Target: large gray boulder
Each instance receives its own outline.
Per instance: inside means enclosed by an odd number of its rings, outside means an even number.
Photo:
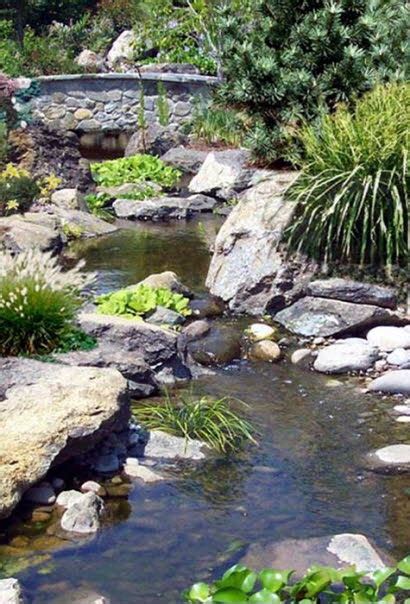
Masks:
[[[347,338],[349,339],[339,341],[334,344],[320,350],[314,362],[314,370],[325,373],[344,373],[352,371],[364,371],[370,368],[379,357],[379,352],[377,348],[371,347],[365,339],[355,338]]]
[[[85,209],[84,199],[81,193],[75,188],[65,188],[56,191],[52,193],[51,198],[51,203],[55,205],[69,210],[76,209]]]
[[[176,145],[183,143],[185,137],[180,130],[174,130],[167,127],[163,126],[156,122],[150,122],[144,130],[141,129],[132,134],[125,149],[125,156],[128,157],[143,153],[148,153],[161,156]]]
[[[56,221],[52,216],[45,213],[27,213],[24,215],[15,215],[0,218],[0,250],[6,250],[13,253],[17,253],[35,248],[44,251],[57,250],[62,247],[62,238]]]
[[[65,227],[77,227],[79,233],[81,237],[86,238],[109,234],[119,229],[118,227],[88,212],[77,209],[71,209],[55,206],[52,209],[52,215],[55,219],[59,230],[64,233]]]
[[[410,472],[410,444],[395,444],[386,446],[367,455],[367,461],[371,468],[377,471],[388,473],[406,473]]]
[[[275,314],[275,320],[288,330],[298,335],[310,337],[321,337],[338,336],[359,333],[380,323],[389,324],[399,324],[401,319],[390,310],[376,306],[346,302],[324,298],[320,298],[308,296],[298,300],[289,307]]]
[[[199,212],[211,212],[218,202],[214,198],[200,194],[187,197],[178,197],[166,196],[140,201],[125,199],[118,199],[114,202],[113,206],[115,213],[118,218],[122,218],[136,220],[142,220],[163,221],[179,219],[186,219],[193,214]]]
[[[217,151],[209,153],[196,176],[191,181],[189,185],[189,191],[192,193],[201,193],[214,195],[220,198],[227,200],[235,194],[245,189],[249,184],[254,171],[246,166],[250,159],[250,153],[245,150],[236,150]]]
[[[0,604],[24,604],[23,592],[17,579],[13,578],[9,578],[0,580]]]
[[[397,307],[397,294],[392,288],[384,287],[374,284],[361,282],[340,278],[333,278],[331,279],[311,281],[306,288],[307,295],[324,298],[328,298],[361,304],[368,304],[393,309]]]
[[[129,417],[129,399],[126,381],[116,369],[103,369],[92,367],[71,367],[25,359],[8,358],[0,360],[0,456],[1,462],[0,485],[0,518],[9,515],[27,489],[45,476],[50,468],[91,449],[114,429],[125,427]]]
[[[147,442],[144,448],[144,456],[150,458],[175,459],[187,459],[198,460],[205,459],[207,448],[202,441],[192,439],[188,439],[168,434],[159,430],[154,430],[149,432]]]
[[[258,315],[270,310],[278,310],[300,295],[304,287],[312,276],[313,267],[308,267],[302,259],[286,260],[280,248],[280,243],[284,230],[290,221],[294,210],[294,205],[283,198],[283,192],[295,177],[295,172],[280,172],[272,172],[270,177],[246,191],[221,228],[215,242],[214,252],[206,282],[212,294],[218,296],[228,303],[232,311]]]
[[[371,345],[376,346],[384,351],[391,351],[397,348],[410,349],[410,332],[405,328],[401,327],[387,326],[383,325],[374,328],[369,331],[367,335],[367,339]]]
[[[90,492],[82,495],[74,502],[68,506],[61,519],[61,526],[63,530],[80,534],[86,534],[95,533],[100,527],[100,518],[104,509],[104,504],[102,499],[94,493]]]
[[[390,371],[372,381],[369,386],[369,390],[379,392],[394,394],[399,394],[410,395],[410,369],[401,369]]]
[[[134,44],[136,40],[135,33],[131,30],[124,30],[118,37],[111,46],[107,56],[107,63],[110,69],[117,69],[121,70],[126,65],[133,62],[134,56]]]
[[[180,146],[171,148],[160,158],[164,163],[178,169],[187,174],[196,174],[198,173],[208,154],[208,151],[190,148],[182,145]]]

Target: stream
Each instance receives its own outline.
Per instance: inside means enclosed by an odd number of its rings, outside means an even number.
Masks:
[[[208,579],[215,573],[238,560],[247,544],[322,536],[343,532],[362,532],[384,551],[396,557],[407,555],[410,538],[410,476],[382,475],[366,470],[364,460],[366,453],[387,444],[405,442],[408,428],[396,422],[388,412],[392,407],[392,399],[362,394],[360,378],[332,378],[295,367],[286,359],[275,365],[238,361],[190,384],[193,393],[235,397],[246,403],[245,413],[258,430],[258,446],[251,446],[234,458],[216,458],[198,465],[184,464],[173,470],[174,479],[153,485],[136,484],[128,500],[119,501],[115,517],[95,537],[49,553],[46,560],[29,566],[16,574],[35,604],[71,604],[73,592],[95,592],[108,597],[112,604],[180,604],[182,590],[197,580]],[[209,247],[221,223],[219,218],[211,217],[166,225],[139,224],[98,239],[74,243],[69,253],[86,259],[86,269],[98,272],[97,291],[102,292],[137,282],[149,274],[173,269],[185,284],[197,292],[202,291],[210,258]],[[237,329],[244,329],[242,319]]]

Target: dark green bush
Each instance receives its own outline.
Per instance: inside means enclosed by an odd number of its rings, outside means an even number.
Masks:
[[[373,87],[377,82],[403,78],[405,64],[408,14],[405,4],[399,0],[342,0],[338,2],[323,0],[255,0],[252,5],[251,15],[245,10],[233,10],[230,2],[222,12],[220,21],[223,67],[226,81],[220,92],[227,104],[243,109],[253,118],[254,124],[248,139],[251,147],[259,158],[269,163],[284,158],[293,162],[298,161],[300,154],[297,142],[298,129],[303,120],[313,121],[324,112],[334,109],[338,103],[350,101]]]
[[[292,224],[285,235],[292,250],[301,250],[313,258],[323,261],[368,264],[374,266],[407,265],[408,257],[408,134],[410,127],[410,84],[396,85],[379,86],[359,100],[353,113],[345,107],[340,107],[334,115],[324,117],[319,127],[306,126],[301,133],[306,162],[301,175],[287,193],[289,199],[297,203]]]

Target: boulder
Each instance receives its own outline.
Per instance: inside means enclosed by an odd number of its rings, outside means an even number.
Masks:
[[[80,192],[75,188],[67,188],[55,191],[51,196],[51,203],[58,206],[69,210],[76,209],[84,209],[84,203],[83,198]]]
[[[86,238],[109,234],[118,230],[118,227],[88,212],[75,209],[69,209],[55,206],[50,210],[55,218],[59,228],[64,232],[65,226],[77,227],[81,236]]]
[[[0,518],[9,515],[25,491],[44,477],[50,468],[89,450],[114,429],[126,425],[129,415],[128,397],[126,381],[117,370],[82,367],[69,367],[26,359],[6,358],[0,360],[0,458],[3,462],[0,477]]]
[[[358,304],[325,298],[321,298],[308,296],[298,300],[289,307],[277,313],[274,318],[280,324],[288,330],[298,335],[310,337],[323,336],[321,337],[339,336],[363,332],[376,324],[383,323],[395,324],[400,323],[400,318],[390,310],[375,306],[362,304]],[[369,340],[370,345],[375,343]]]
[[[102,342],[96,348],[89,350],[68,352],[54,355],[54,358],[60,363],[65,365],[76,366],[108,367],[118,370],[128,382],[128,386],[130,397],[135,398],[144,398],[153,394],[157,391],[158,387],[153,370],[150,367],[145,360],[134,352],[124,350],[121,344],[113,344],[109,342]]]
[[[329,566],[340,568],[353,565],[361,572],[369,572],[384,569],[391,560],[384,561],[376,550],[364,535],[347,533],[337,535],[304,539],[288,539],[283,541],[265,544],[255,544],[250,546],[247,552],[240,562],[248,567],[259,571],[265,568],[294,569],[299,579],[312,565]]]
[[[100,185],[96,187],[97,193],[103,194],[107,195],[113,199],[122,198],[123,195],[127,195],[140,192],[146,189],[148,186],[153,189],[156,193],[160,193],[162,189],[161,186],[156,183],[149,181],[141,183],[124,183],[120,185],[110,186],[104,186]]]
[[[138,458],[128,458],[124,466],[123,470],[126,475],[130,478],[136,478],[141,480],[145,483],[153,483],[158,482],[163,480],[162,476],[148,468],[139,464]]]
[[[361,282],[340,278],[331,278],[331,279],[311,281],[307,286],[306,291],[307,295],[322,298],[328,298],[361,304],[368,304],[386,308],[395,309],[397,305],[397,295],[394,289],[373,284]]]
[[[398,370],[390,371],[377,378],[371,382],[368,388],[371,391],[394,394],[399,394],[410,395],[410,369],[400,369]]]
[[[291,260],[286,259],[280,248],[280,243],[284,230],[289,223],[294,210],[294,205],[283,198],[283,191],[295,179],[295,172],[279,172],[271,172],[271,177],[264,180],[247,191],[232,211],[217,236],[206,283],[212,294],[218,296],[228,303],[232,311],[259,315],[282,308],[301,295],[305,284],[311,279],[314,267],[309,265],[300,257],[295,257]]]
[[[132,30],[125,30],[117,38],[112,45],[107,55],[107,62],[110,69],[121,69],[125,64],[133,62],[134,56],[134,44],[136,41],[136,36]]]
[[[245,330],[245,334],[252,340],[256,342],[269,339],[273,339],[275,335],[277,330],[273,327],[269,325],[262,323],[253,323]]]
[[[309,365],[312,358],[312,353],[311,349],[307,348],[301,348],[303,349],[298,349],[293,352],[291,356],[291,362],[292,364],[301,365]]]
[[[253,344],[248,353],[249,358],[255,361],[274,362],[279,360],[281,356],[281,352],[280,347],[276,343],[269,340],[263,340]]]
[[[395,444],[393,445],[389,445],[369,454],[367,458],[370,466],[373,470],[389,473],[406,473],[410,472],[410,444]]]
[[[187,219],[189,215],[188,203],[186,198],[168,197],[160,197],[160,198],[138,201],[127,199],[117,199],[113,204],[114,212],[118,218],[137,220],[163,221]]]
[[[176,273],[172,271],[165,271],[161,273],[155,273],[150,275],[141,281],[135,286],[129,286],[132,287],[136,287],[141,284],[149,286],[155,288],[165,288],[171,290],[172,292],[181,294],[187,297],[191,297],[192,293],[180,280]]]
[[[63,530],[80,534],[86,534],[95,533],[100,527],[100,517],[104,509],[104,504],[102,499],[94,493],[90,492],[82,495],[79,499],[68,507],[61,518],[61,526]]]
[[[379,353],[378,349],[371,346],[365,339],[355,338],[347,338],[349,339],[339,341],[334,344],[320,350],[313,366],[316,371],[327,373],[344,373],[354,371],[366,371],[376,362],[379,357]]]
[[[102,72],[104,65],[104,61],[102,57],[96,53],[88,49],[84,49],[74,60],[77,65],[81,67],[87,72],[93,73]]]
[[[160,156],[164,154],[170,149],[184,142],[185,138],[181,131],[177,131],[171,130],[167,127],[163,126],[156,122],[150,122],[147,126],[144,131],[140,130],[131,135],[125,150],[125,158],[142,153],[148,153]]]
[[[160,306],[158,306],[154,312],[146,319],[147,322],[156,325],[167,325],[174,326],[181,325],[186,321],[185,317],[179,313],[167,308]]]
[[[225,305],[223,301],[219,298],[215,296],[204,294],[200,298],[196,298],[190,302],[190,308],[194,316],[199,319],[209,318],[213,318],[217,317],[222,316],[225,310]]]
[[[207,448],[200,440],[182,438],[177,436],[171,435],[159,430],[149,431],[148,440],[144,448],[144,456],[149,458],[172,459],[187,459],[198,460],[205,459]]]
[[[207,321],[202,319],[194,321],[187,326],[182,330],[182,336],[185,337],[187,342],[196,340],[201,338],[208,334],[211,328],[210,323]]]
[[[20,215],[15,215],[0,218],[0,249],[6,250],[13,253],[17,253],[35,248],[44,251],[59,250],[62,246],[62,239],[58,229],[56,220],[50,215],[43,213],[26,213],[24,216]]]
[[[198,173],[208,154],[208,151],[190,148],[180,145],[182,146],[173,147],[167,151],[164,155],[161,156],[161,160],[166,164],[171,166],[187,174],[196,174]]]
[[[210,332],[202,338],[188,343],[188,350],[194,360],[198,363],[207,366],[225,365],[241,357],[241,337],[239,333],[228,326],[216,326],[211,328]]]
[[[248,186],[254,170],[247,168],[247,164],[250,160],[250,153],[245,150],[236,150],[231,150],[211,152],[208,154],[199,171],[190,183],[188,188],[191,193],[201,193],[210,194],[226,200],[230,199],[234,194],[243,190]]]
[[[79,491],[73,490],[63,491],[58,495],[56,502],[57,505],[65,509],[67,509],[79,501],[80,501],[84,494]]]
[[[391,351],[398,348],[410,349],[410,332],[404,328],[388,326],[379,326],[370,330],[367,335],[367,339],[371,345],[376,346],[383,351]]]
[[[410,349],[397,348],[391,352],[387,357],[387,362],[391,365],[400,366],[398,367],[406,366],[405,368],[410,368],[406,365],[410,365]]]
[[[23,592],[17,579],[13,578],[6,579],[0,579],[0,604],[24,604]]]
[[[96,481],[88,480],[81,485],[81,492],[84,493],[92,492],[101,497],[105,496],[106,494],[105,488],[97,482]]]
[[[79,316],[79,321],[83,330],[97,338],[100,342],[113,344],[125,351],[134,353],[136,357],[144,360],[154,371],[158,380],[162,370],[168,370],[175,379],[186,379],[190,377],[190,372],[184,364],[178,346],[178,336],[175,332],[139,321],[135,321],[122,317],[83,312]]]

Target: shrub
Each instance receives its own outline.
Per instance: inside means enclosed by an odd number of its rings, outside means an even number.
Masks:
[[[0,254],[0,355],[47,354],[62,345],[72,331],[75,313],[82,303],[81,290],[94,278],[81,273],[81,264],[70,270],[63,272],[49,252],[45,254],[38,251],[31,250],[14,256],[4,252]]]
[[[40,189],[38,185],[26,170],[17,168],[11,164],[7,164],[3,171],[0,174],[0,216],[11,214],[17,212],[24,212],[28,210],[34,200],[40,194]]]
[[[179,171],[171,167],[166,165],[157,157],[149,155],[141,154],[135,156],[106,161],[101,163],[96,163],[92,165],[92,172],[94,180],[99,184],[105,186],[115,186],[127,183],[135,183],[149,181],[160,185],[167,188],[173,187],[178,181],[181,175]]]
[[[341,106],[334,115],[324,117],[318,129],[308,126],[302,131],[301,137],[306,157],[306,164],[301,175],[288,193],[288,197],[297,203],[293,221],[286,235],[291,248],[302,251],[319,260],[378,265],[406,264],[408,255],[407,238],[408,221],[407,174],[410,100],[410,84],[379,86],[359,101],[353,113]]]
[[[165,288],[155,288],[142,284],[135,287],[121,290],[99,296],[96,300],[99,312],[103,314],[114,315],[118,315],[132,318],[141,317],[155,311],[158,305],[167,308],[186,316],[190,315],[189,303],[189,299],[178,293],[174,293],[170,290]]]
[[[257,0],[251,4],[251,11],[235,9],[234,3],[227,3],[220,17],[220,37],[222,48],[222,61],[225,80],[221,90],[222,98],[230,105],[245,110],[255,121],[247,140],[257,156],[268,164],[284,158],[293,162],[298,161],[297,131],[302,119],[313,121],[325,111],[333,110],[337,103],[350,101],[373,87],[376,83],[404,77],[402,66],[407,65],[406,50],[408,13],[405,4],[398,0],[344,0],[337,2],[322,0]]]
[[[100,218],[109,222],[113,222],[115,218],[111,212],[109,208],[111,198],[109,195],[102,193],[95,194],[88,194],[85,199],[87,206],[91,213]]]
[[[185,597],[188,602],[205,604],[236,602],[240,604],[280,604],[281,602],[311,604],[315,602],[331,602],[345,604],[349,602],[395,604],[397,594],[400,600],[405,598],[405,592],[410,591],[410,555],[394,567],[377,570],[369,574],[356,571],[354,567],[342,570],[327,567],[313,566],[299,581],[290,583],[290,579],[294,572],[287,570],[265,569],[257,573],[242,565],[236,565],[227,570],[220,580],[211,584],[197,583],[186,592]]]
[[[181,397],[175,404],[167,393],[164,405],[150,405],[133,408],[133,413],[137,420],[146,428],[150,430],[158,429],[173,435],[183,437],[187,440],[192,439],[198,439],[204,442],[210,447],[220,452],[225,453],[237,450],[247,441],[255,442],[252,435],[253,429],[249,422],[242,418],[232,410],[226,397],[216,400],[205,397],[195,400]]]
[[[210,145],[217,144],[237,147],[243,145],[246,133],[249,128],[249,121],[243,113],[214,104],[205,106],[197,105],[195,108],[192,120],[189,125],[190,133],[200,140]]]

